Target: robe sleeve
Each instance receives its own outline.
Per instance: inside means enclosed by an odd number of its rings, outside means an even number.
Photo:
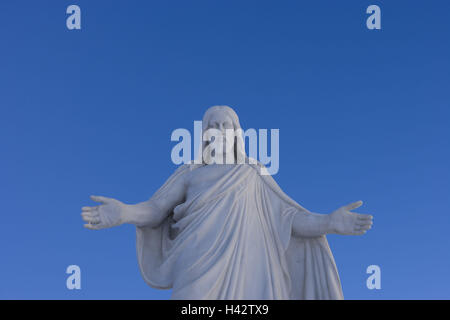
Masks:
[[[170,227],[173,221],[171,212],[165,212],[167,216],[158,227],[143,226],[141,227],[136,227],[136,240],[137,258],[141,275],[149,286],[159,289],[170,289],[172,286],[172,280],[171,269],[169,265],[165,265],[165,254],[171,245]],[[177,196],[171,194],[175,188],[180,184],[180,180],[184,179],[184,175],[192,169],[191,166],[186,164],[178,168],[151,198],[149,202],[155,210],[171,211],[173,208],[167,205],[169,199]]]
[[[271,220],[275,230],[279,230],[278,237],[282,244],[283,251],[290,280],[290,299],[312,299],[316,300],[325,299],[343,299],[343,294],[337,268],[331,251],[327,241],[326,236],[312,237],[301,237],[293,236],[292,231],[293,217],[297,214],[311,213],[285,194],[270,175],[260,175],[266,186],[278,197],[279,201],[276,206],[271,206]],[[258,164],[253,167],[260,172],[262,164]]]

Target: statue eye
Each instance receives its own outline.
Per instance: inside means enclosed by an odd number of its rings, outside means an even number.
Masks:
[[[216,129],[220,127],[219,123],[215,121],[211,123],[210,122],[209,128]]]

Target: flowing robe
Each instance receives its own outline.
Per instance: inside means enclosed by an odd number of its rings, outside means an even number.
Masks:
[[[161,210],[160,199],[164,200],[171,187],[180,182],[187,183],[187,194],[183,202],[170,209],[166,219],[157,227],[137,227],[137,255],[141,273],[146,282],[154,288],[167,289],[172,288],[172,299],[343,299],[342,291],[335,263],[325,236],[304,238],[291,235],[294,215],[310,213],[283,193],[271,176],[260,174],[260,165],[242,164],[233,166],[217,179],[201,183],[201,165],[182,165],[150,199],[154,210]]]

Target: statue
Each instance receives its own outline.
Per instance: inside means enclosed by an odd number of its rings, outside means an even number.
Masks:
[[[97,230],[127,223],[135,225],[137,232],[137,257],[142,276],[151,287],[162,289],[173,289],[171,299],[344,299],[337,269],[325,234],[362,235],[372,226],[372,215],[351,212],[363,204],[359,201],[342,207],[329,214],[311,213],[285,194],[270,175],[262,175],[263,164],[252,162],[244,156],[245,162],[231,164],[209,159],[180,166],[148,201],[132,205],[125,204],[118,200],[100,196],[92,196],[91,200],[102,203],[96,207],[82,207],[82,217],[88,229]],[[240,130],[239,120],[234,110],[227,106],[214,106],[207,110],[202,121],[204,130],[215,129],[222,132],[226,129]],[[214,150],[215,159],[232,155],[234,159],[246,152],[236,146],[241,136],[236,135],[237,139],[225,142],[234,147]],[[209,143],[205,142],[201,149],[205,150]]]

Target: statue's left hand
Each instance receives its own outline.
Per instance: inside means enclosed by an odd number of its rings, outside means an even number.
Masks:
[[[365,233],[372,227],[373,221],[372,222],[373,217],[368,214],[360,214],[350,211],[361,206],[363,202],[358,200],[357,202],[344,206],[336,210],[330,214],[330,228],[333,233],[344,235],[361,235]]]

